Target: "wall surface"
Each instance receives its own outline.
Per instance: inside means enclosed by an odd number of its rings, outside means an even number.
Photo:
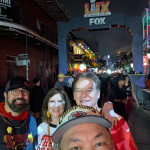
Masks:
[[[40,35],[39,31],[37,29],[37,19],[45,25],[45,33],[44,38],[48,39],[49,40],[53,43],[57,45],[57,24],[55,20],[49,15],[45,12],[43,8],[38,5],[34,0],[13,0],[20,8],[20,25],[27,27]],[[2,35],[0,35],[0,87],[5,87],[7,82],[9,79],[9,77],[16,76],[21,76],[25,78],[26,78],[26,66],[16,66],[15,62],[6,61],[8,55],[17,57],[19,53],[20,54],[26,54],[26,48],[25,43],[21,43],[11,39]],[[29,77],[30,87],[34,86],[32,79],[37,76],[38,72],[40,72],[43,80],[43,86],[46,87],[46,47],[43,51],[39,49],[34,47],[28,46],[28,59],[30,59],[29,72]],[[48,82],[48,86],[49,88],[53,87],[53,86],[57,80],[56,75],[56,66],[58,66],[58,56],[53,54],[48,50],[47,59],[49,65],[47,69],[48,77],[49,78]],[[37,71],[41,66],[42,66],[42,71]]]
[[[0,87],[4,87],[6,86],[8,73],[7,71],[8,69],[8,65],[6,59],[7,55],[14,56],[18,57],[18,54],[24,54],[26,53],[26,49],[25,44],[24,44],[8,38],[4,36],[0,35]],[[42,73],[43,85],[45,88],[46,84],[46,54],[45,50],[36,49],[36,48],[29,46],[28,47],[28,59],[30,59],[29,72],[29,77],[30,87],[32,87],[34,86],[33,81],[32,83],[33,78],[37,76],[36,65],[37,67],[37,62],[42,62]],[[51,72],[50,71],[51,77],[51,82],[49,86],[52,87],[55,83],[57,79],[56,76],[54,79],[54,73],[56,73],[56,71],[55,67],[58,63],[58,57],[57,55],[53,55],[48,52],[47,59],[48,57],[47,61],[50,62]],[[19,66],[17,67],[16,67],[18,72],[18,76],[22,76],[22,77],[26,78],[26,67],[24,66]]]

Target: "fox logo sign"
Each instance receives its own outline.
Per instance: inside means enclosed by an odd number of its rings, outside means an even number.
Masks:
[[[111,15],[111,13],[108,8],[109,6],[110,1],[102,2],[96,2],[96,0],[90,0],[91,4],[91,6],[89,9],[89,3],[85,3],[85,7],[83,8],[85,8],[85,12],[84,16],[85,18],[89,17],[93,17],[89,19],[89,25],[93,25],[93,24],[97,25],[101,25],[106,24],[105,21],[106,17],[101,17],[102,16],[107,16]],[[92,18],[94,17],[99,17],[101,18]]]

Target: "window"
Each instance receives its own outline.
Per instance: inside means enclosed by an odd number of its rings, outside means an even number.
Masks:
[[[37,19],[37,29],[39,34],[43,36],[45,36],[45,27],[44,23],[43,23]]]
[[[12,62],[16,63],[16,56],[6,55],[6,61],[8,62]]]
[[[12,1],[13,13],[13,22],[20,24],[20,6],[16,4],[16,3]]]

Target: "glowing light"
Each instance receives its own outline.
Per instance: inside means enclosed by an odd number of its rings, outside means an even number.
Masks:
[[[81,64],[79,67],[80,70],[82,71],[86,70],[86,65],[85,64]]]
[[[133,69],[133,63],[130,64]]]
[[[78,45],[81,46],[81,44]]]
[[[110,58],[110,55],[107,55],[107,58]]]
[[[107,71],[108,74],[111,74],[111,70],[109,68]]]
[[[148,58],[150,59],[150,53],[147,53]]]

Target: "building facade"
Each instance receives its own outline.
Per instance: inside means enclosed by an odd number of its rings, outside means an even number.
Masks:
[[[31,87],[35,86],[32,81],[34,77],[42,77],[42,84],[46,89],[50,89],[55,83],[57,79],[58,69],[58,50],[57,27],[57,22],[61,21],[65,21],[70,18],[67,15],[60,6],[59,4],[54,1],[51,3],[45,3],[41,1],[31,0],[0,0],[0,87],[5,87],[8,80],[15,76],[20,76],[24,77],[28,79]],[[62,11],[63,18],[57,13]]]

